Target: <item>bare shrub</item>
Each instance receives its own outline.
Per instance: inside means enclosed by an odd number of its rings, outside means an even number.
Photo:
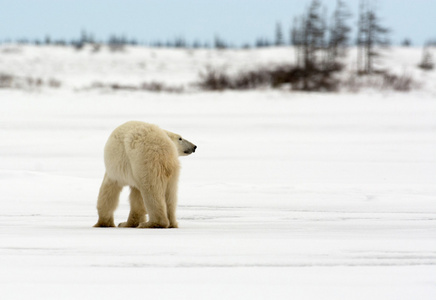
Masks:
[[[0,73],[0,88],[11,88],[13,83],[13,76],[6,74]]]
[[[270,85],[274,88],[278,88],[285,84],[290,84],[292,89],[292,90],[311,91],[325,91],[329,92],[336,91],[338,88],[339,81],[335,78],[334,73],[339,71],[343,68],[341,65],[336,63],[323,69],[312,66],[307,68],[291,66],[282,66],[270,71],[272,81]]]
[[[0,73],[0,88],[6,88],[21,89],[30,90],[42,87],[46,85],[52,88],[57,88],[61,86],[61,82],[55,79],[51,79],[46,82],[41,78],[27,77],[21,77],[8,74]]]
[[[93,43],[95,44],[92,44],[92,48],[91,52],[93,53],[97,53],[100,52],[101,48],[101,44],[97,43]]]
[[[117,91],[142,91],[159,92],[182,93],[184,90],[182,86],[170,86],[163,83],[157,82],[145,82],[138,85],[130,85],[115,83],[109,83],[107,84],[99,82],[94,82],[91,86],[85,89],[103,89]]]
[[[392,89],[398,91],[409,91],[411,90],[413,85],[414,85],[414,81],[410,75],[405,74],[401,76],[396,75],[387,73],[383,74],[383,80],[382,89]]]
[[[417,66],[420,68],[427,71],[435,69],[434,68],[433,56],[432,54],[429,46],[427,46],[423,48],[423,53],[421,63]]]
[[[243,90],[260,88],[265,87],[270,87],[272,79],[271,76],[272,74],[267,70],[258,69],[260,70],[255,70],[240,72],[235,76],[233,84],[235,90],[236,89]]]
[[[320,91],[336,91],[338,87],[338,81],[333,75],[343,67],[339,65],[335,64],[327,69],[320,69],[315,67],[307,68],[303,68],[298,66],[286,65],[275,67],[260,67],[255,70],[241,71],[233,75],[229,75],[222,69],[215,69],[208,67],[205,72],[200,73],[200,79],[198,86],[204,90],[220,91],[228,89],[233,90],[242,90],[264,88],[281,88],[284,86],[291,86],[291,90]]]
[[[171,86],[161,83],[157,82],[153,82],[147,83],[149,82],[145,82],[140,85],[140,89],[143,90],[155,92],[163,92],[178,93],[182,93],[184,90],[182,86]]]
[[[116,84],[110,84],[109,87],[110,88],[114,90],[129,90],[131,91],[138,90],[138,87],[130,85],[125,85],[114,83]]]
[[[89,89],[101,89],[105,88],[105,85],[103,83],[99,82],[93,82],[90,87],[86,88]]]
[[[108,45],[110,51],[113,52],[124,52],[125,50],[125,45],[123,44],[118,44],[112,43]]]
[[[10,46],[8,47],[4,47],[0,48],[0,53],[5,54],[18,54],[22,53],[22,49],[19,47]]]
[[[229,75],[225,73],[225,71],[221,69],[214,69],[211,67],[207,67],[205,71],[200,73],[200,78],[199,87],[205,90],[210,90],[219,91],[227,89],[231,89],[231,79]]]
[[[82,42],[75,42],[75,40],[72,44],[73,48],[77,51],[81,51],[84,47],[86,45]]]
[[[291,90],[299,91],[333,92],[343,89],[356,92],[364,88],[380,90],[391,90],[405,92],[418,87],[417,83],[409,74],[398,75],[385,71],[377,71],[372,74],[362,73],[363,74],[350,73],[349,76],[339,76],[335,75],[344,67],[336,62],[323,69],[313,66],[307,68],[291,65],[283,65],[275,67],[260,67],[255,70],[245,71],[241,71],[232,75],[226,72],[222,68],[215,69],[208,67],[205,72],[200,73],[200,80],[197,85],[202,89],[212,91],[235,90],[243,90],[265,88],[286,88],[290,87]]]
[[[61,86],[61,82],[59,80],[53,79],[49,79],[48,84],[49,87],[54,88],[59,88]]]
[[[365,76],[352,74],[346,79],[342,81],[341,86],[346,89],[353,92],[357,92],[363,89],[390,90],[405,92],[412,90],[414,88],[418,87],[418,83],[408,74],[398,75],[392,74],[388,72],[378,72],[380,73]]]

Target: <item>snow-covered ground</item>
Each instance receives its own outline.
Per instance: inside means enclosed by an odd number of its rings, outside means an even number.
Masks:
[[[77,67],[77,78],[69,71],[63,76],[49,67],[38,75],[57,78],[64,83],[61,88],[36,91],[0,90],[0,299],[125,299],[140,297],[169,299],[436,299],[436,99],[432,89],[409,93],[311,94],[270,91],[168,94],[164,93],[77,91],[71,88],[89,83],[98,64],[93,60],[83,72]],[[181,134],[199,146],[195,154],[182,158],[178,214],[180,229],[155,230],[91,228],[97,219],[95,204],[104,169],[102,154],[107,137],[114,128],[127,120],[144,120]],[[126,220],[130,208],[124,191],[116,215],[116,224]],[[196,76],[184,59],[169,55],[180,66],[179,75],[186,72],[186,83]],[[5,55],[21,55],[8,53],[1,56],[0,71],[17,75],[24,70],[11,64],[7,68]],[[117,81],[125,75],[119,63],[112,72],[109,67],[101,76],[112,76]],[[172,72],[161,71],[155,77],[170,80]],[[23,48],[23,52],[34,53],[35,48]],[[170,50],[156,50],[159,56]],[[55,57],[56,52],[42,49]],[[239,60],[225,52],[229,59]],[[434,71],[425,76],[434,78]]]

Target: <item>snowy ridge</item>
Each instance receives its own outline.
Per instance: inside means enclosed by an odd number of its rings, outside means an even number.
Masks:
[[[228,49],[224,50],[206,49],[178,49],[135,47],[128,47],[122,52],[112,52],[106,47],[102,47],[101,51],[95,53],[90,46],[78,51],[71,47],[45,46],[0,45],[0,73],[26,78],[41,79],[47,82],[53,79],[61,82],[61,89],[84,90],[104,84],[115,84],[129,86],[139,86],[143,83],[157,82],[174,87],[184,87],[187,91],[196,90],[195,85],[200,80],[200,74],[205,72],[208,67],[232,73],[244,70],[253,70],[260,67],[281,65],[295,63],[295,55],[293,47],[284,47],[253,49]],[[418,68],[422,58],[422,47],[392,47],[382,51],[375,64],[378,69],[388,71],[399,76],[408,75],[417,82],[417,89],[421,91],[436,94],[436,70],[425,71]],[[342,61],[347,66],[340,76],[346,79],[352,77],[356,72],[356,49],[352,48],[348,52],[347,58]],[[436,58],[436,49],[431,47],[430,52]]]

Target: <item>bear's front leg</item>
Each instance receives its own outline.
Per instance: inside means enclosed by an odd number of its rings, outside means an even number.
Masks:
[[[167,214],[167,209],[165,201],[165,191],[162,187],[162,183],[159,181],[155,181],[154,183],[146,182],[141,186],[140,191],[143,198],[146,209],[148,213],[149,218],[148,222],[141,222],[137,228],[168,228],[170,225]]]
[[[177,195],[177,188],[178,182],[179,172],[177,169],[170,178],[167,186],[165,198],[167,209],[167,213],[168,219],[170,223],[169,228],[178,228],[178,223],[176,217]]]
[[[153,203],[155,204],[154,208],[150,209],[149,210],[147,206],[149,219],[147,222],[141,222],[137,228],[167,228],[171,225],[167,217],[166,210],[163,199],[161,199],[163,200],[157,203]]]

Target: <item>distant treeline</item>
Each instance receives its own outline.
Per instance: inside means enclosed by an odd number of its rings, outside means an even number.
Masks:
[[[376,5],[372,5],[370,0],[361,0],[359,6],[359,13],[357,17],[357,36],[353,42],[349,36],[351,29],[349,22],[352,16],[349,9],[344,1],[338,0],[335,11],[330,16],[320,0],[312,0],[306,12],[302,15],[294,18],[293,25],[288,30],[284,30],[280,22],[276,23],[272,37],[261,36],[251,43],[245,43],[237,45],[217,35],[213,37],[212,42],[195,39],[190,41],[182,36],[164,40],[159,39],[151,41],[138,40],[137,38],[129,38],[124,35],[111,34],[107,39],[100,39],[95,37],[95,35],[85,30],[82,31],[79,38],[68,39],[53,39],[47,34],[43,39],[31,39],[23,38],[14,40],[8,39],[3,40],[3,43],[13,43],[23,44],[46,45],[72,46],[79,49],[86,44],[95,44],[111,46],[114,50],[118,50],[127,45],[141,45],[153,47],[182,48],[214,48],[218,49],[233,48],[263,48],[265,47],[290,45],[299,46],[303,40],[295,35],[299,31],[303,38],[306,34],[300,30],[303,22],[316,22],[312,25],[317,27],[316,38],[324,44],[315,46],[318,47],[327,45],[345,47],[352,44],[357,45],[363,45],[362,37],[374,33],[377,35],[371,42],[387,45],[390,40],[382,36],[389,33],[388,29],[380,25],[380,19],[376,10]],[[409,38],[405,38],[402,42],[402,46],[409,46],[413,43]],[[427,45],[436,45],[436,39],[427,41]],[[311,24],[307,24],[307,29],[312,31]]]
[[[246,43],[239,45],[229,42],[217,35],[214,36],[212,42],[208,41],[203,41],[196,39],[190,41],[181,36],[175,37],[171,39],[161,40],[157,39],[149,42],[139,40],[136,38],[129,38],[124,35],[111,34],[107,39],[94,38],[94,34],[90,33],[84,30],[81,33],[79,38],[67,39],[52,39],[48,34],[42,39],[34,39],[22,38],[13,40],[11,39],[4,39],[0,44],[6,44],[15,43],[23,45],[34,45],[41,46],[45,45],[68,46],[79,48],[87,44],[113,45],[132,46],[136,46],[138,45],[159,48],[176,48],[197,49],[204,48],[209,49],[213,48],[217,49],[252,48],[258,48],[278,46],[291,45],[291,41],[278,40],[274,41],[265,37],[259,38],[252,44]],[[278,32],[282,32],[280,23],[277,23],[277,27]]]
[[[301,83],[302,89],[307,90],[311,89],[312,83],[308,80],[318,76],[323,87],[326,85],[326,78],[331,78],[331,74],[340,71],[343,67],[343,59],[347,54],[347,50],[350,45],[355,45],[357,49],[357,72],[362,75],[384,71],[377,68],[377,61],[381,56],[379,51],[390,44],[389,34],[390,30],[382,24],[376,4],[370,0],[360,0],[357,18],[356,38],[351,37],[351,21],[352,15],[348,6],[344,0],[337,0],[336,7],[330,15],[321,0],[311,0],[310,4],[302,15],[295,17],[287,35],[278,21],[275,26],[274,38],[270,39],[263,37],[258,38],[252,45],[246,44],[239,47],[246,48],[254,47],[259,48],[274,46],[292,45],[295,49],[296,69],[291,71],[269,72],[274,74],[295,78],[297,73],[299,78],[303,77],[308,78]],[[127,37],[123,35],[112,35],[105,41],[97,39],[93,34],[83,30],[79,38],[70,40],[52,39],[48,35],[42,40],[33,40],[21,39],[15,42],[22,44],[71,46],[80,51],[85,45],[91,45],[94,52],[98,52],[102,45],[108,46],[111,51],[123,51],[126,45],[144,45],[152,47],[183,48],[213,48],[218,49],[235,48],[237,47],[219,36],[214,36],[213,43],[203,42],[196,40],[190,42],[180,36],[166,41],[140,42],[136,39]],[[433,53],[428,49],[436,44],[436,40],[429,40],[424,47],[421,68],[429,70],[434,68]],[[407,38],[401,43],[405,46],[410,46],[412,42]],[[279,78],[280,83],[284,78]],[[216,79],[212,77],[212,82]]]

